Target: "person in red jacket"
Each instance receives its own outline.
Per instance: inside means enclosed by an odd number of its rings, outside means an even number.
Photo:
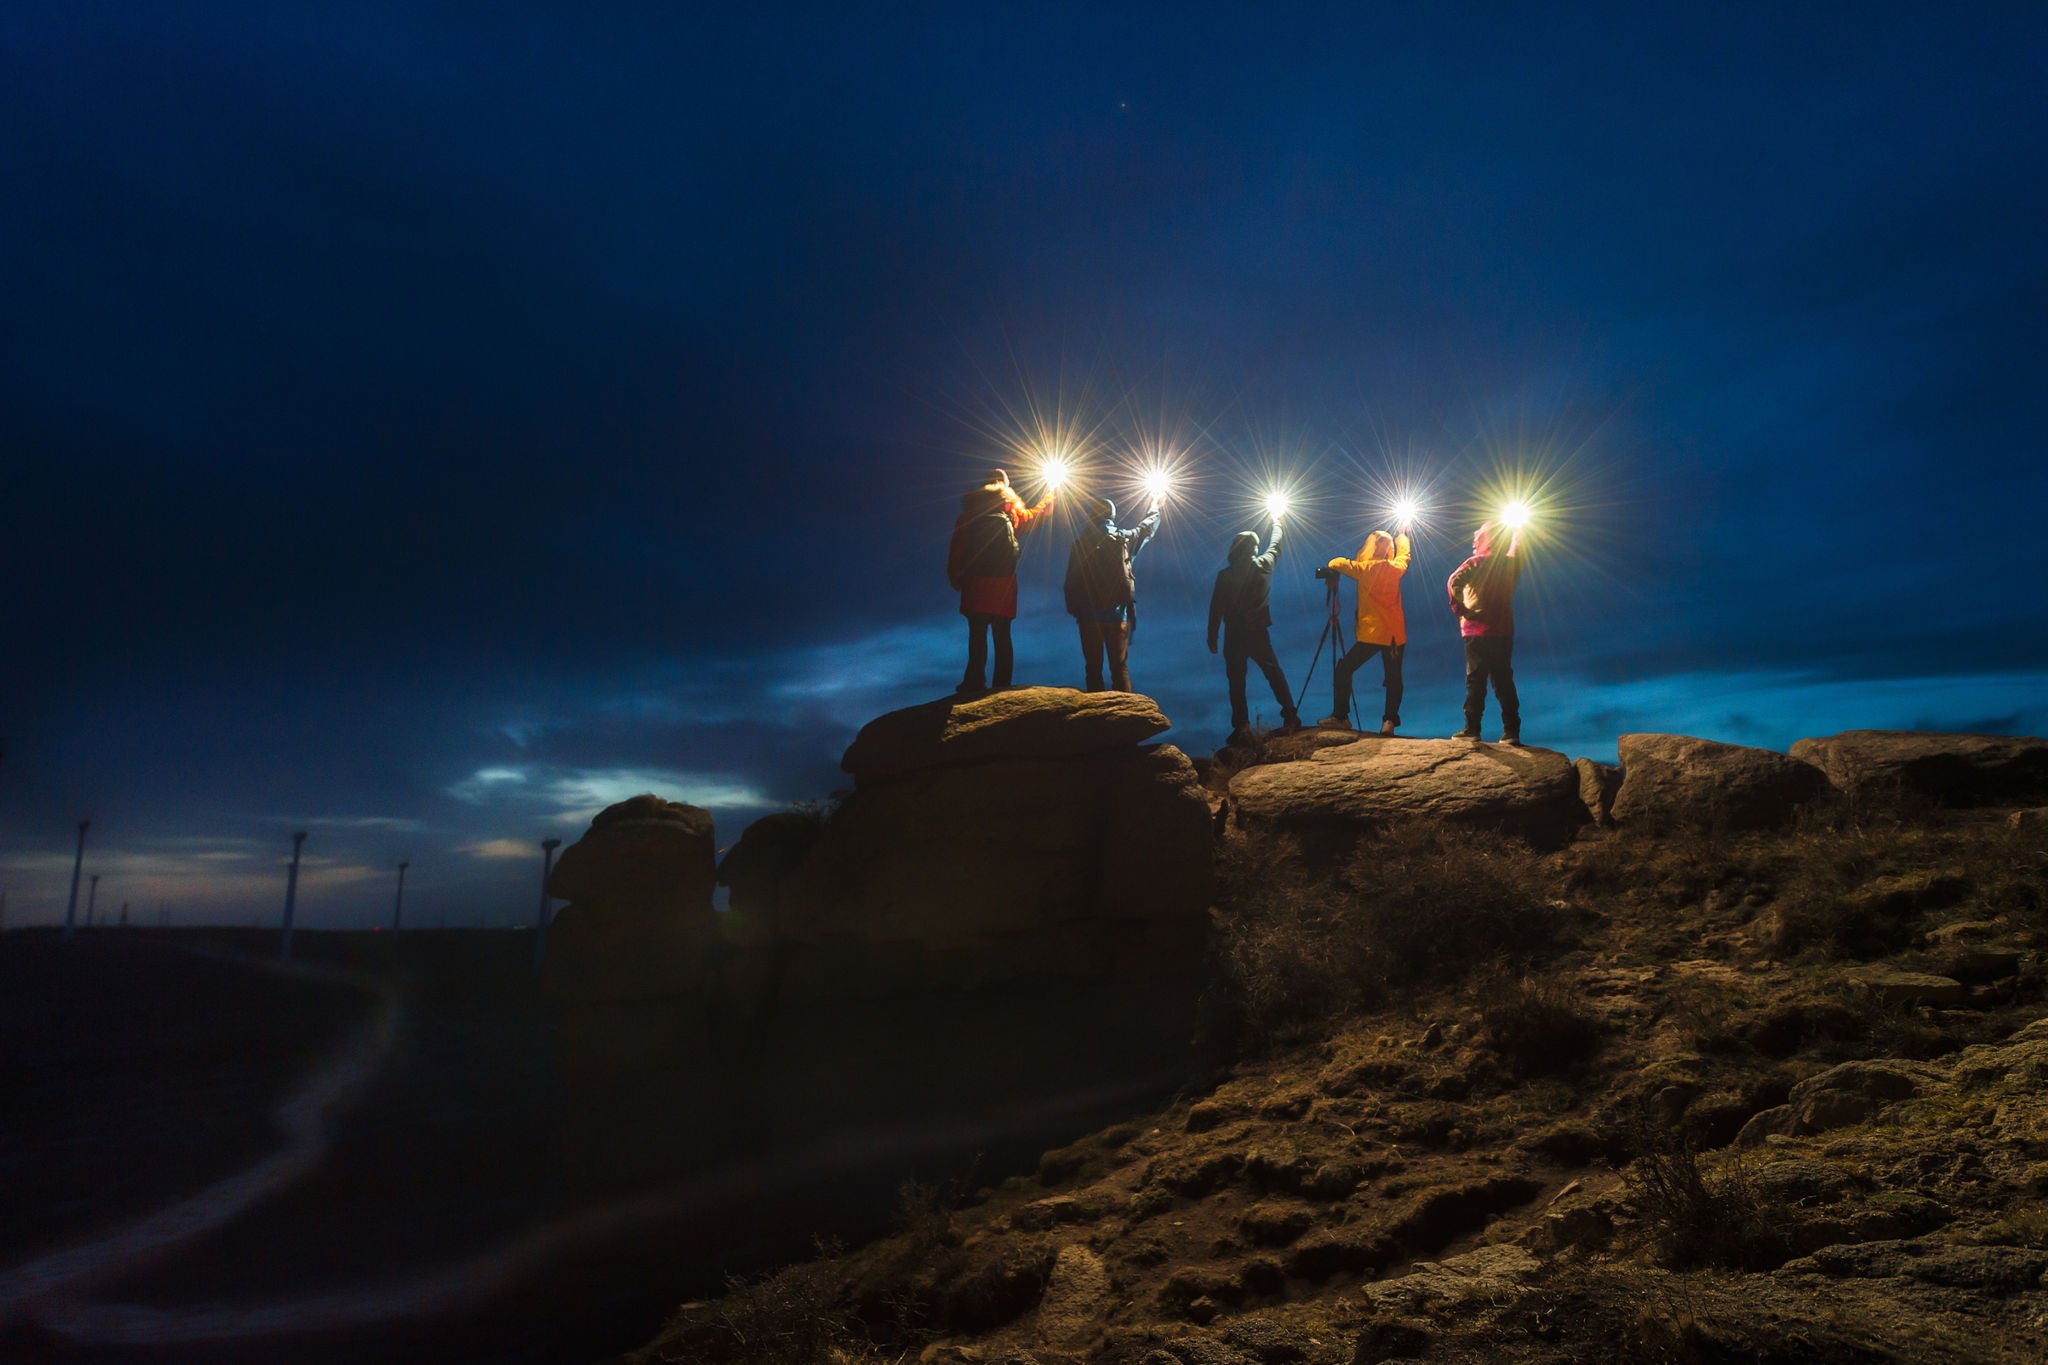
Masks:
[[[1021,551],[1020,536],[1049,515],[1054,499],[1050,491],[1036,507],[1028,507],[1011,486],[1005,469],[993,469],[984,485],[965,493],[949,546],[948,580],[960,595],[960,612],[968,621],[969,643],[966,670],[956,692],[970,696],[1011,686],[1013,666],[1011,623],[1016,616],[1018,592],[1015,570]],[[993,675],[985,676],[992,638],[994,646]]]
[[[1451,610],[1459,617],[1466,663],[1465,725],[1454,738],[1478,740],[1489,681],[1500,704],[1503,727],[1502,744],[1520,745],[1521,716],[1512,665],[1514,623],[1513,600],[1520,573],[1520,531],[1490,520],[1478,529],[1473,540],[1474,554],[1454,571],[1447,584]]]

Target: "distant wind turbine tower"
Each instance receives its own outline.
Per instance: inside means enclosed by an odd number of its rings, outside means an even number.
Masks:
[[[80,819],[78,826],[78,838],[74,864],[74,870],[64,924],[63,941],[70,942],[75,934],[75,918],[82,867],[82,859],[86,833],[90,824],[90,819]]]
[[[410,862],[402,861],[397,864],[398,878],[392,925],[392,932],[395,938],[401,930],[403,897],[406,873]]]
[[[300,865],[302,845],[308,836],[306,831],[293,834],[293,853],[288,874],[287,892],[283,918],[280,958],[285,961],[290,961],[294,921],[296,889]]]
[[[85,927],[90,928],[94,927],[97,886],[101,878],[101,874],[93,874],[90,878],[90,884],[88,894],[88,902],[85,920]]]
[[[561,845],[560,838],[549,838],[542,841],[544,856],[543,872],[538,913],[534,965],[536,972],[541,969],[549,920],[549,897],[547,886],[551,876],[552,862],[555,849]]]

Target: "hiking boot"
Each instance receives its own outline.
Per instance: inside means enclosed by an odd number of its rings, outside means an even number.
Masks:
[[[1284,715],[1282,719],[1281,733],[1290,735],[1298,733],[1304,728],[1298,713],[1289,712]]]
[[[1225,742],[1225,747],[1249,744],[1255,740],[1255,735],[1249,727],[1240,726],[1232,729]]]
[[[1391,719],[1384,719],[1378,733],[1383,737],[1391,737],[1396,733],[1397,722]]]
[[[1453,734],[1449,738],[1459,740],[1479,741],[1482,737],[1478,729],[1467,728]]]
[[[1519,734],[1503,734],[1500,742],[1503,746],[1514,747],[1522,747],[1522,742]]]
[[[956,696],[968,698],[986,695],[989,689],[985,686],[979,683],[963,681],[953,690]]]

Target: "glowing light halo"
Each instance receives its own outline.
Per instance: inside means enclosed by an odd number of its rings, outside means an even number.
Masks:
[[[1063,456],[1051,455],[1044,458],[1040,465],[1040,476],[1050,490],[1058,491],[1072,475],[1069,463]]]
[[[1513,530],[1520,530],[1528,525],[1533,515],[1532,509],[1526,501],[1516,498],[1504,503],[1500,510],[1499,519],[1503,525]]]
[[[1276,520],[1286,517],[1290,505],[1290,497],[1285,491],[1274,490],[1268,493],[1264,501],[1264,507],[1269,516]]]
[[[1146,473],[1143,477],[1142,483],[1145,491],[1154,503],[1162,502],[1172,486],[1172,476],[1164,469],[1154,468]]]
[[[1419,500],[1413,496],[1403,495],[1395,498],[1389,509],[1397,530],[1405,530],[1416,524],[1421,512],[1421,506]]]

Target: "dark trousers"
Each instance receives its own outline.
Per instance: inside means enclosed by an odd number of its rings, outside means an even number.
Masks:
[[[1511,665],[1513,635],[1467,636],[1463,640],[1466,665],[1465,729],[1478,732],[1484,711],[1487,686],[1490,680],[1501,709],[1504,736],[1518,738],[1520,727],[1519,700]]]
[[[1403,665],[1405,646],[1358,643],[1335,663],[1333,675],[1334,690],[1333,715],[1344,718],[1350,714],[1354,674],[1377,653],[1382,657],[1385,698],[1382,719],[1399,724],[1399,709],[1404,694]]]
[[[1234,627],[1226,623],[1223,632],[1222,651],[1228,680],[1232,729],[1245,729],[1249,723],[1247,692],[1248,664],[1256,663],[1270,686],[1279,706],[1283,723],[1291,723],[1296,719],[1295,710],[1283,671],[1276,657],[1267,626]]]
[[[1104,691],[1104,662],[1107,658],[1110,690],[1130,692],[1131,688],[1128,666],[1128,637],[1126,624],[1122,622],[1096,622],[1082,621],[1078,623],[1086,680],[1086,691]]]
[[[998,689],[1010,686],[1013,672],[1013,650],[1010,618],[985,614],[968,615],[968,660],[962,683],[963,688],[982,688],[989,651],[988,639],[992,634],[994,642],[994,666],[992,686]]]

